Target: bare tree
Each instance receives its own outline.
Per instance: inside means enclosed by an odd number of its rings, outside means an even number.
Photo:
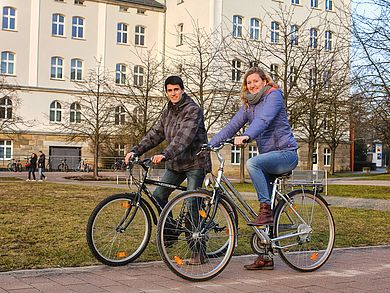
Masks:
[[[4,133],[13,133],[21,131],[20,125],[30,125],[32,121],[23,120],[21,116],[17,113],[21,102],[17,91],[21,88],[17,85],[9,83],[6,76],[0,74],[0,131]]]
[[[95,69],[90,70],[85,80],[76,83],[76,87],[79,91],[75,94],[76,100],[70,104],[70,116],[64,116],[64,119],[60,126],[63,131],[67,134],[70,140],[83,140],[90,141],[94,156],[94,163],[93,174],[96,179],[99,176],[98,171],[98,165],[100,156],[100,152],[106,141],[115,134],[118,130],[117,122],[114,118],[114,113],[115,109],[118,105],[116,98],[117,94],[112,87],[113,82],[108,71],[104,69],[101,61],[97,61]]]

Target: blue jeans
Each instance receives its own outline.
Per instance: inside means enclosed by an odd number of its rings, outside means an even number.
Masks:
[[[202,186],[205,175],[205,170],[201,169],[192,170],[184,172],[176,172],[172,170],[167,169],[160,181],[176,185],[180,185],[187,178],[187,190],[195,190]],[[170,194],[175,190],[170,188],[158,186],[153,193],[153,195],[162,208],[168,203],[168,199]]]
[[[292,170],[296,167],[298,163],[298,158],[296,150],[283,150],[281,151],[273,151],[266,153],[260,154],[246,161],[246,165],[253,184],[256,190],[260,203],[271,204],[270,198],[272,191],[272,184],[275,178],[273,175],[283,174]]]
[[[40,167],[38,167],[38,171],[40,179],[41,180],[42,180],[46,177],[43,173],[44,168]]]

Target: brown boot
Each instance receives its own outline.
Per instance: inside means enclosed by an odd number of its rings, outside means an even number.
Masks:
[[[249,265],[244,265],[244,268],[248,270],[273,270],[274,268],[274,263],[272,258],[268,256],[267,256],[262,255],[258,256],[254,263]]]
[[[246,223],[248,224],[246,225],[255,226],[260,226],[268,224],[273,224],[273,217],[272,213],[271,206],[265,203],[261,203],[260,206],[260,210],[258,215],[254,221]]]

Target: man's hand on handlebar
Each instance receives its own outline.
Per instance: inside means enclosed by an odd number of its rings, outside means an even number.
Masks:
[[[247,142],[248,144],[249,138],[250,140],[249,136],[243,135],[245,136],[238,136],[234,138],[234,145],[239,146],[245,145]]]
[[[166,159],[164,155],[160,154],[161,155],[154,155],[152,158],[152,163],[156,165],[158,164],[165,159]]]
[[[125,164],[128,165],[130,160],[137,155],[133,152],[129,152],[125,157]]]

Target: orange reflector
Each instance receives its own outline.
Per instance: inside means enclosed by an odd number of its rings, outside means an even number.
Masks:
[[[181,266],[182,264],[183,266],[183,260],[178,256],[174,256],[174,259],[177,264]]]
[[[310,260],[314,260],[313,261],[317,259],[318,257],[318,252],[313,253],[310,257]]]
[[[203,210],[201,210],[200,209],[199,214],[202,218],[205,218],[206,216],[206,212]]]
[[[126,257],[127,253],[123,251],[124,252],[118,252],[117,255],[118,258],[122,258]]]
[[[226,228],[226,235],[229,235],[229,230],[230,229]]]
[[[124,208],[130,208],[131,206],[131,204],[130,203],[126,201],[127,202],[121,202],[121,207]]]

